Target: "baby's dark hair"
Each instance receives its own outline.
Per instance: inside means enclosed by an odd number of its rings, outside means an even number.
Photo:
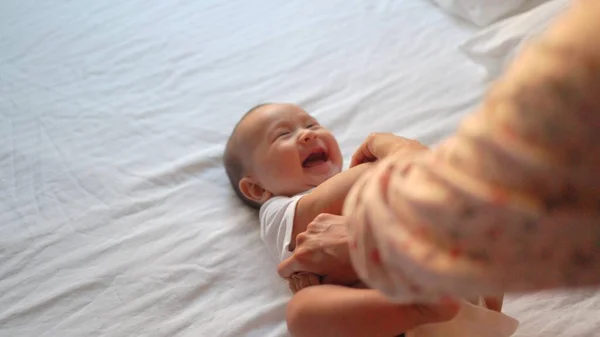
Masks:
[[[247,205],[255,209],[260,209],[261,204],[247,198],[241,191],[239,187],[239,184],[245,173],[245,168],[239,152],[240,143],[236,136],[236,132],[239,126],[246,117],[260,108],[273,103],[263,103],[253,107],[245,113],[235,126],[227,142],[224,154],[224,166],[229,180],[237,196]]]

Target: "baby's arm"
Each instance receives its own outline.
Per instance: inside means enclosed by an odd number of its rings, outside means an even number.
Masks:
[[[287,318],[288,328],[293,337],[299,337],[340,336],[351,337],[355,336],[386,337],[396,336],[423,324],[445,321],[451,319],[458,310],[458,306],[427,306],[418,307],[413,305],[409,306],[404,306],[391,302],[377,290],[367,289],[357,289],[331,285],[321,285],[304,289],[296,294],[289,303],[287,309]]]
[[[343,205],[348,192],[361,175],[369,169],[372,165],[371,163],[367,163],[359,165],[337,174],[315,188],[309,193],[301,198],[298,202],[295,213],[292,235],[292,240],[290,244],[290,250],[295,249],[295,239],[299,233],[306,231],[307,226],[317,216],[322,213],[328,213],[337,215],[341,214]]]

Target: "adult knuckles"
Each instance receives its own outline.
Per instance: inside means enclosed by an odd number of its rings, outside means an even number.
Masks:
[[[368,136],[368,138],[374,138],[380,136],[380,135],[384,135],[386,133],[378,132],[371,132]]]
[[[294,252],[294,256],[297,261],[302,262],[310,261],[312,258],[314,253],[312,248],[308,247],[298,247]]]
[[[366,143],[370,143],[375,139],[381,135],[381,133],[377,132],[372,132],[367,136]]]
[[[392,133],[380,132],[372,132],[367,136],[367,140],[373,141],[374,139],[386,136],[393,136],[393,134]]]
[[[316,222],[322,222],[326,221],[330,218],[330,214],[322,213],[318,215],[314,218],[314,220],[309,225],[309,227],[317,227]]]
[[[305,233],[307,232],[303,232],[303,233],[298,234],[296,238],[296,242],[298,246],[302,245],[304,243],[308,240],[308,234]]]

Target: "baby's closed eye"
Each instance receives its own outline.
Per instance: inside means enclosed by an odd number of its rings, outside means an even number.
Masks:
[[[278,140],[291,134],[291,131],[288,129],[278,129],[273,133],[274,135],[273,142],[277,141]]]

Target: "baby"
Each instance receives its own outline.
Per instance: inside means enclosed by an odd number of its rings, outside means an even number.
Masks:
[[[362,165],[338,175],[342,169],[342,155],[338,144],[332,133],[320,125],[316,120],[299,107],[289,104],[264,104],[251,109],[236,126],[229,140],[225,153],[225,165],[228,176],[236,193],[248,205],[260,209],[261,237],[273,255],[279,260],[286,259],[294,249],[295,239],[298,234],[305,231],[308,224],[320,213],[340,214],[345,197],[352,185],[369,165]]]
[[[369,168],[370,164],[363,164],[342,172],[342,155],[338,144],[332,133],[323,127],[311,116],[299,107],[291,104],[262,104],[248,111],[236,125],[227,144],[224,159],[227,174],[236,193],[246,204],[259,210],[261,238],[279,262],[288,257],[294,249],[297,235],[305,231],[309,223],[320,213],[340,214],[347,193],[359,176]],[[325,336],[339,335],[348,336],[380,335],[395,336],[424,323],[449,318],[434,311],[429,319],[410,312],[411,308],[390,302],[376,290],[351,288],[329,285],[323,285],[304,290],[295,295],[288,307],[288,327],[294,335]]]
[[[237,195],[247,204],[259,210],[261,237],[271,253],[279,261],[286,259],[293,252],[298,234],[304,232],[311,221],[321,213],[340,214],[347,194],[352,186],[371,164],[362,164],[342,172],[342,155],[338,144],[331,132],[324,128],[311,116],[299,107],[291,104],[262,104],[248,111],[236,125],[227,144],[224,157],[226,172]],[[491,298],[477,307],[464,301],[458,316],[450,322],[439,324],[426,324],[446,321],[457,311],[434,306],[404,306],[391,302],[376,290],[328,285],[321,285],[298,292],[289,303],[287,311],[288,329],[296,336],[396,336],[408,331],[408,337],[455,336],[509,336],[516,327],[513,320],[501,314],[485,309],[486,305],[500,312],[501,300]],[[319,284],[320,280],[312,280],[310,284]]]

